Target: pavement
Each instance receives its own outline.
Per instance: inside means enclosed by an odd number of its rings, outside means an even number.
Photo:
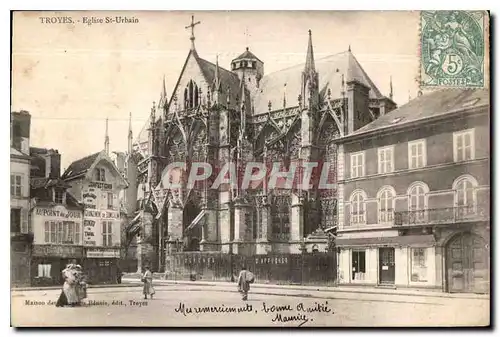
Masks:
[[[251,285],[253,289],[259,289],[260,292],[265,290],[269,293],[273,293],[277,290],[301,290],[309,292],[334,293],[346,293],[379,294],[395,295],[418,296],[434,297],[455,298],[484,299],[489,299],[489,295],[485,294],[455,293],[447,293],[440,291],[433,291],[422,289],[407,289],[381,288],[361,286],[332,286],[328,287],[322,286],[288,285],[260,284],[256,283]],[[236,283],[226,282],[196,281],[174,280],[166,280],[154,279],[154,285],[171,285],[175,284],[179,285],[198,286],[221,287],[226,287],[229,289],[235,289]],[[122,283],[127,284],[142,285],[141,281],[135,278],[123,278]]]
[[[421,289],[380,288],[365,286],[332,286],[328,287],[324,286],[292,285],[259,284],[254,283],[251,288],[258,290],[264,294],[284,293],[282,290],[300,290],[308,292],[325,294],[338,293],[382,294],[389,295],[416,296],[452,298],[475,299],[484,299],[488,300],[490,298],[488,294],[456,293],[447,293],[442,291]],[[227,291],[236,292],[236,284],[231,282],[211,281],[164,280],[160,279],[156,279],[152,282],[157,286],[177,285],[210,287],[227,288]],[[89,285],[89,288],[110,288],[133,287],[138,287],[142,286],[142,282],[136,278],[123,278],[121,284],[99,285]],[[49,286],[45,287],[33,287],[15,288],[11,291],[27,291],[57,289],[62,288],[59,286]]]
[[[442,326],[484,326],[489,324],[490,298],[466,298],[408,295],[392,292],[392,294],[367,292],[327,291],[317,287],[253,285],[247,302],[242,301],[234,283],[215,282],[211,284],[165,281],[155,280],[156,293],[153,299],[144,300],[139,284],[122,285],[118,287],[90,288],[84,307],[68,308],[58,308],[54,306],[61,289],[18,290],[11,292],[11,324],[16,327],[65,326],[190,327],[198,326],[225,327],[310,327],[314,326],[347,327]]]

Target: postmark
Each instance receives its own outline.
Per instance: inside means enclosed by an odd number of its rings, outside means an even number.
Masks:
[[[445,87],[476,88],[485,87],[485,25],[486,13],[481,11],[422,11],[420,19],[421,29],[420,51],[421,69],[421,76],[420,83],[421,87]]]

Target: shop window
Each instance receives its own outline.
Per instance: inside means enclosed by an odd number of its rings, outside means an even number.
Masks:
[[[411,279],[412,282],[427,282],[427,263],[426,265],[427,259],[427,249],[423,248],[411,248],[412,253],[411,256],[412,260],[412,264]]]
[[[103,260],[98,262],[99,267],[109,267],[110,265],[110,261],[108,260]]]
[[[51,264],[38,264],[38,277],[42,277],[49,278],[51,277]]]
[[[365,278],[366,268],[365,251],[352,251],[352,280],[364,280]]]

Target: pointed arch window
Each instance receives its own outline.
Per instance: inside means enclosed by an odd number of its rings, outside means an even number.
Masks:
[[[392,223],[394,216],[394,203],[395,191],[390,187],[383,187],[379,192],[377,197],[378,203],[378,224],[387,224]]]
[[[408,192],[408,201],[409,219],[410,223],[421,223],[426,221],[427,199],[427,195],[429,190],[426,184],[422,183],[414,183],[409,187]]]
[[[475,214],[477,202],[476,197],[476,192],[477,182],[472,176],[466,175],[462,176],[455,180],[453,186],[455,197],[456,216],[462,218],[472,214]]]
[[[272,228],[272,236],[274,240],[279,241],[288,241],[290,237],[290,215],[291,197],[288,195],[277,195],[272,198],[271,210]]]
[[[354,192],[351,196],[350,200],[351,206],[350,211],[351,209],[350,216],[352,224],[359,225],[366,224],[366,196],[363,191],[359,190]]]
[[[199,103],[199,90],[197,84],[192,80],[190,80],[187,85],[184,91],[184,108],[187,109],[192,109],[198,107]]]

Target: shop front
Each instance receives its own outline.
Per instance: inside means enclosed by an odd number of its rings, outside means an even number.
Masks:
[[[91,284],[114,284],[118,282],[118,276],[119,270],[118,266],[120,258],[120,248],[103,248],[86,248],[85,256],[86,256],[83,266],[89,282]]]
[[[31,268],[32,282],[32,286],[44,286],[61,285],[63,284],[62,271],[70,263],[82,265],[84,255],[83,254],[83,246],[57,245],[34,245],[32,252]]]
[[[387,237],[338,239],[336,244],[339,249],[339,282],[344,285],[366,285],[380,287],[441,288],[437,278],[439,266],[438,267],[435,245],[435,238],[431,235],[408,235]]]

